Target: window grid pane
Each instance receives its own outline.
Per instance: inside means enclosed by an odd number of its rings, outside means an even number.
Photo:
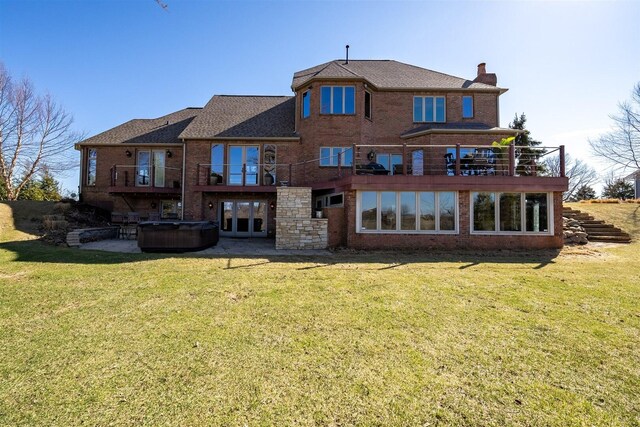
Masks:
[[[435,112],[436,110],[435,121],[438,122],[444,122],[445,120],[445,98],[443,97],[436,97],[435,100]]]
[[[361,192],[361,230],[377,230],[377,192]]]
[[[400,226],[401,230],[416,230],[416,192],[400,192]]]
[[[522,231],[521,221],[521,197],[520,193],[501,193],[500,196],[499,210],[500,226],[500,231]]]
[[[473,212],[474,216],[473,221],[473,227],[474,231],[495,231],[495,193],[473,193]]]
[[[420,201],[419,199],[420,214],[419,229],[422,230],[436,230],[435,211],[435,192],[419,192]]]
[[[347,86],[344,89],[345,106],[344,111],[345,114],[354,114],[355,112],[355,89],[356,88]]]
[[[434,98],[432,97],[425,97],[425,112],[424,121],[429,122],[433,122],[434,120]]]
[[[397,221],[396,196],[396,192],[381,192],[381,201],[380,205],[381,219],[381,230],[395,230]]]
[[[323,86],[321,89],[321,113],[324,114],[330,114],[331,112],[331,87],[327,86]]]
[[[531,232],[548,232],[548,208],[547,193],[525,193],[525,213],[526,231]]]
[[[343,112],[343,87],[333,87],[332,113],[335,114],[342,114]]]
[[[424,98],[420,97],[414,97],[414,122],[420,122],[424,121],[423,110],[423,106]]]
[[[456,211],[455,204],[455,192],[440,192],[438,197],[439,207],[439,230],[451,231],[455,230],[455,215]]]

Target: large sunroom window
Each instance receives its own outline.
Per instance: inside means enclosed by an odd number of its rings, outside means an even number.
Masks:
[[[550,214],[549,210],[550,206],[548,193],[509,193],[475,192],[471,194],[472,222],[472,232],[495,234],[496,233],[514,234],[525,233],[540,233],[549,234],[551,231],[549,222]]]
[[[457,193],[453,192],[378,191],[363,191],[358,193],[358,232],[399,233],[455,233],[457,229]]]

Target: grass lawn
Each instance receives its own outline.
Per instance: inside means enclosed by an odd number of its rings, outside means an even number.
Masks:
[[[6,204],[0,204],[0,367],[0,425],[122,425],[185,426],[356,425],[619,426],[640,425],[640,264],[638,260],[640,220],[630,212],[638,206],[630,204],[627,228],[635,227],[635,243],[540,252],[370,253],[340,252],[331,257],[207,258],[190,255],[113,254],[51,247],[22,238],[27,234],[11,229],[15,214]]]

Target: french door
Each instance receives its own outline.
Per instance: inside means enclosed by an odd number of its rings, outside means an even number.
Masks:
[[[136,186],[149,186],[152,182],[154,187],[164,187],[165,183],[165,150],[153,150],[149,151],[138,151],[137,156]]]
[[[266,237],[267,233],[267,218],[266,211],[267,205],[265,201],[222,201],[220,205],[220,234],[224,236],[239,237]]]
[[[228,152],[228,162],[229,168],[228,181],[228,185],[258,185],[259,181],[259,145],[230,145]]]

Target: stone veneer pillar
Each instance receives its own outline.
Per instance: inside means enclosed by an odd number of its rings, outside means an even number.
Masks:
[[[276,225],[276,249],[326,249],[328,244],[327,219],[311,218],[312,211],[311,188],[307,187],[277,187]]]

